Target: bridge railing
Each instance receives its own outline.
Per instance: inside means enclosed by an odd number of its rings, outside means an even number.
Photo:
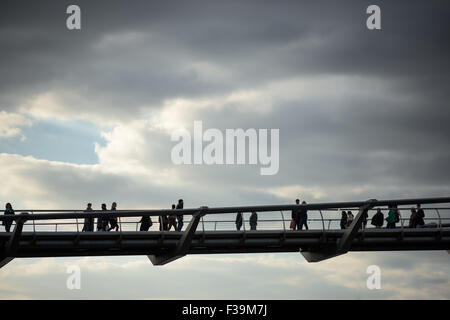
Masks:
[[[24,223],[23,232],[82,232],[84,224],[84,218],[51,219],[45,220],[31,218],[42,213],[41,212],[27,211],[29,219]],[[310,230],[333,230],[340,229],[340,211],[349,209],[326,209],[322,210],[309,210],[307,223]],[[257,230],[283,230],[287,232],[291,231],[291,212],[281,210],[273,212],[268,211],[258,215],[258,221]],[[236,230],[234,216],[230,214],[220,214],[216,215],[203,217],[200,225],[197,230],[210,231],[229,231]],[[425,227],[433,227],[440,228],[450,226],[450,207],[443,207],[437,208],[435,207],[423,208],[425,215]],[[118,216],[118,222],[119,230],[123,232],[134,231],[139,231],[140,225],[140,217],[124,217]],[[410,208],[399,208],[401,218],[399,222],[396,227],[405,229],[409,227],[410,212]],[[250,230],[249,219],[250,213],[245,212],[243,215],[243,225],[241,231]],[[159,231],[161,227],[157,216],[152,218],[153,224],[148,231]],[[366,228],[374,228],[370,223],[372,217],[376,209],[369,209],[369,215]],[[189,216],[184,219],[183,231],[190,222]],[[384,208],[383,207],[382,211],[386,219],[388,209]],[[15,222],[12,223],[11,231],[14,228]],[[386,227],[386,221],[384,221],[384,227]],[[93,229],[96,230],[96,222]]]

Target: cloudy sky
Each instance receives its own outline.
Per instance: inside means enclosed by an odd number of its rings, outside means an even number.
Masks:
[[[118,201],[120,209],[165,208],[182,196],[186,207],[292,203],[296,197],[314,202],[442,196],[450,195],[450,103],[450,30],[448,1],[275,1],[171,0],[157,1],[1,1],[0,16],[0,206],[9,201],[17,208],[78,209],[91,201],[97,209],[102,202]],[[244,298],[267,299],[334,298],[354,299],[379,298],[450,298],[449,255],[445,252],[353,253],[317,264],[307,264],[299,254],[189,256],[163,267],[153,267],[146,257],[106,257],[15,260],[0,270],[0,298]],[[174,165],[171,160],[171,134],[178,128],[192,129],[194,120],[202,120],[204,128],[280,129],[280,167],[277,175],[260,176],[260,165]],[[78,264],[82,271],[82,290],[68,291],[65,286],[67,265]],[[382,271],[382,290],[366,289],[366,266],[378,264]],[[81,30],[66,29],[66,7],[75,3],[81,7]],[[381,7],[381,30],[366,29],[366,8],[373,3]]]

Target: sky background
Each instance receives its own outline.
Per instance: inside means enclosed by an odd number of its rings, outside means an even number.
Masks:
[[[118,202],[119,209],[167,208],[179,198],[185,199],[185,207],[255,205],[292,203],[295,198],[313,202],[448,196],[450,192],[450,104],[450,21],[449,1],[223,1],[2,1],[0,10],[0,207],[10,201],[16,209],[83,209],[88,201],[98,210],[101,203]],[[445,252],[382,252],[376,253],[352,253],[316,264],[308,264],[300,254],[228,255],[188,256],[162,267],[153,267],[146,257],[114,257],[17,259],[0,269],[0,298],[35,298],[268,299],[363,299],[450,299],[449,255]],[[170,159],[172,131],[182,127],[192,130],[194,120],[202,120],[204,128],[280,129],[280,171],[274,176],[260,176],[259,165],[175,166]],[[66,28],[66,7],[72,3],[81,6],[82,30],[71,31]],[[382,268],[382,290],[366,289],[366,268],[374,263]],[[82,272],[82,290],[66,289],[66,266],[78,264]],[[366,29],[366,8],[373,3],[381,6],[381,30]]]

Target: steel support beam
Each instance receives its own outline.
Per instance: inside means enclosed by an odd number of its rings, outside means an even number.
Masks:
[[[28,214],[22,212],[16,220],[16,223],[12,234],[9,239],[5,244],[5,247],[2,254],[0,258],[0,268],[6,265],[16,257],[19,246],[19,243],[23,228],[23,225],[26,221],[25,215]]]
[[[354,239],[360,228],[363,220],[363,216],[367,214],[368,210],[374,207],[379,202],[375,199],[371,199],[359,208],[359,211],[349,227],[346,230],[340,239],[338,243],[335,251],[325,250],[310,251],[306,250],[300,250],[300,252],[303,256],[308,262],[317,262],[344,254],[348,252]]]
[[[327,250],[321,251],[304,251],[300,250],[301,255],[302,254],[306,261],[310,262],[320,262],[320,261],[335,257],[339,255],[335,250],[331,251]]]
[[[359,208],[359,212],[349,227],[341,238],[338,244],[337,251],[338,254],[343,254],[348,252],[351,246],[351,244],[359,230],[362,224],[364,214],[367,215],[368,210],[372,208],[377,204],[377,200],[372,199],[367,201],[367,203]]]
[[[180,258],[186,255],[189,250],[191,243],[200,220],[205,214],[201,211],[200,211],[192,215],[192,218],[188,226],[184,232],[182,236],[178,242],[175,250],[169,253],[160,255],[148,255],[148,259],[149,258],[153,265],[164,265],[175,260]]]

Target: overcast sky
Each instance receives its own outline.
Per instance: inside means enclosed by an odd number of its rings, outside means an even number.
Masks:
[[[313,202],[444,196],[450,195],[450,90],[450,6],[448,1],[280,1],[168,0],[154,1],[1,1],[0,15],[0,207],[10,201],[15,208],[82,209],[88,201],[98,209],[103,202],[117,201],[120,209],[143,208],[167,208],[179,198],[185,198],[185,207],[292,203],[295,198]],[[15,260],[0,270],[0,298],[231,298],[280,299],[315,298],[450,298],[449,255],[445,252],[353,253],[317,264],[307,264],[299,254],[190,256],[163,267],[153,267],[146,257],[107,257]],[[194,120],[202,120],[204,128],[280,129],[280,167],[277,175],[260,176],[260,165],[194,165],[176,166],[171,162],[172,132],[182,127],[192,130]],[[74,263],[82,266],[83,280],[80,292],[65,289],[66,266]],[[383,290],[366,289],[366,267],[372,264],[381,266]],[[66,29],[66,6],[76,3],[81,7],[81,30]],[[381,7],[381,30],[366,29],[366,8],[373,3]]]

